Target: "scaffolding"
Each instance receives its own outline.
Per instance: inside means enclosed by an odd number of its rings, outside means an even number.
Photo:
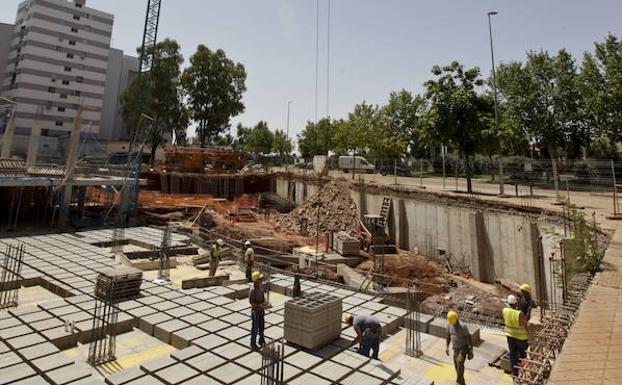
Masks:
[[[261,377],[261,385],[281,385],[285,384],[284,379],[284,346],[282,342],[273,340],[264,345],[261,351],[262,358]]]
[[[21,244],[17,246],[11,245],[7,245],[4,255],[2,269],[2,274],[0,284],[0,310],[2,310],[17,307],[19,290],[22,284],[22,278],[21,274],[23,263],[24,249],[24,245]]]
[[[159,252],[159,261],[158,280],[165,281],[170,281],[170,264],[171,244],[172,230],[171,226],[168,226],[164,229],[161,244]]]
[[[139,269],[129,268],[110,269],[102,272],[97,277],[95,288],[95,302],[93,314],[92,333],[92,341],[89,347],[88,360],[89,364],[95,366],[116,360],[116,341],[119,311],[118,303],[125,299],[137,296],[140,292],[140,286],[142,282],[142,273]]]
[[[420,327],[421,323],[420,316],[420,307],[419,292],[417,288],[414,284],[408,286],[406,302],[407,313],[405,322],[406,324],[406,339],[405,354],[412,357],[419,357],[423,354],[421,348],[421,336]]]

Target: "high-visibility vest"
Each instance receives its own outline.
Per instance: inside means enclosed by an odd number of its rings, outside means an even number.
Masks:
[[[505,324],[505,328],[506,336],[514,338],[518,340],[528,340],[527,330],[525,326],[520,326],[520,317],[521,313],[520,310],[509,308],[503,308],[503,317]]]
[[[219,245],[215,244],[212,246],[211,255],[210,253],[211,260],[220,262],[219,261],[221,260],[221,248]]]

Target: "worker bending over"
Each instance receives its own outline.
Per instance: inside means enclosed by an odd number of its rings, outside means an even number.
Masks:
[[[503,317],[505,325],[505,330],[507,339],[512,376],[518,376],[518,368],[522,359],[526,358],[526,353],[528,346],[527,325],[528,321],[527,316],[518,309],[518,302],[516,296],[510,294],[507,299],[508,307],[503,309]]]
[[[254,250],[251,246],[251,242],[246,240],[245,245],[246,250],[244,254],[245,272],[246,277],[248,282],[252,282],[252,272],[254,265],[255,258],[255,254]]]
[[[453,348],[453,360],[457,378],[456,383],[460,385],[467,385],[464,378],[465,362],[468,358],[470,361],[473,357],[473,347],[470,334],[467,326],[461,323],[457,313],[453,311],[449,311],[447,314],[447,320],[448,322],[446,340],[446,355],[449,355],[449,349],[450,341]]]
[[[356,338],[352,343],[352,345],[359,343],[359,352],[366,357],[370,357],[370,351],[373,351],[371,357],[378,360],[381,331],[381,326],[380,322],[376,317],[369,315],[354,316],[350,314],[346,314],[345,319],[348,324],[353,327],[357,334]]]
[[[520,286],[520,290],[517,296],[518,304],[518,309],[527,317],[527,321],[531,319],[531,310],[536,307],[531,295],[531,286],[526,283]]]
[[[220,261],[222,257],[222,249],[224,245],[224,241],[222,239],[218,239],[214,245],[213,243],[210,255],[210,267],[209,276],[211,277],[215,276]]]
[[[249,296],[249,300],[251,307],[251,318],[252,322],[251,337],[251,341],[250,345],[253,350],[258,350],[257,340],[257,336],[259,336],[259,345],[263,346],[265,344],[264,331],[265,324],[264,319],[264,313],[267,306],[265,299],[263,285],[263,275],[257,271],[252,274],[253,287],[250,289]]]

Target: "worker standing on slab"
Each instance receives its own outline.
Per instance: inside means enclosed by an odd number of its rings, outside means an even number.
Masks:
[[[505,325],[505,329],[508,345],[509,355],[509,359],[511,367],[511,372],[513,377],[518,376],[518,368],[522,359],[526,358],[526,353],[528,346],[528,342],[527,325],[528,321],[527,316],[518,309],[518,301],[515,295],[509,295],[507,301],[509,307],[503,308],[503,317]]]
[[[453,349],[453,360],[457,378],[456,383],[460,385],[466,385],[464,377],[465,365],[465,361],[473,359],[473,347],[470,334],[468,327],[460,322],[457,312],[452,311],[447,312],[447,319],[448,323],[446,341],[446,355],[449,355],[449,346],[451,342]]]
[[[222,249],[224,245],[224,241],[222,239],[218,239],[216,243],[212,245],[212,248],[210,254],[210,266],[209,277],[215,276],[220,261],[222,257]]]
[[[250,241],[246,241],[245,243],[245,247],[246,249],[244,254],[245,272],[246,277],[248,282],[252,282],[252,272],[254,264],[255,258],[255,253]]]
[[[528,320],[531,319],[531,310],[536,307],[531,295],[531,286],[526,283],[520,286],[520,290],[517,296],[518,304],[518,309],[526,316]]]
[[[369,315],[354,316],[350,314],[346,314],[345,319],[348,324],[353,327],[357,334],[356,339],[351,343],[354,345],[360,342],[359,352],[364,356],[369,357],[371,352],[371,357],[378,360],[379,349],[381,333],[381,326],[380,322],[376,317]]]
[[[251,307],[251,318],[252,322],[251,337],[251,348],[258,351],[257,336],[259,336],[259,345],[265,345],[264,332],[265,323],[264,320],[264,314],[266,306],[263,285],[263,275],[257,271],[252,274],[253,287],[250,289],[249,296],[249,300]]]

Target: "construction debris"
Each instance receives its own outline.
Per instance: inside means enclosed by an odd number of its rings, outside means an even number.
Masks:
[[[280,216],[276,222],[283,228],[291,231],[295,231],[312,235],[323,234],[334,231],[345,231],[349,233],[357,233],[359,228],[359,222],[357,209],[356,205],[348,193],[348,187],[343,182],[331,181],[320,188],[319,193],[309,198],[300,206],[287,215]]]
[[[240,175],[246,175],[263,174],[267,173],[267,171],[263,165],[259,164],[246,164],[239,172]]]

